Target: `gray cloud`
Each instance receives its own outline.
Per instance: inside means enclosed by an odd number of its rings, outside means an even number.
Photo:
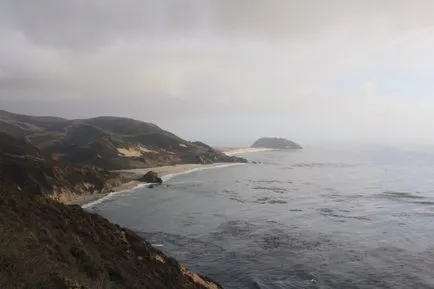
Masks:
[[[267,132],[300,138],[322,137],[382,140],[403,138],[424,139],[431,134],[434,141],[434,131],[426,123],[432,122],[432,90],[427,90],[416,102],[407,90],[399,96],[391,94],[390,84],[397,73],[418,74],[415,78],[432,75],[434,40],[434,1],[381,0],[334,0],[327,1],[311,0],[300,1],[290,0],[202,0],[118,1],[114,0],[74,1],[42,0],[38,1],[0,0],[0,106],[11,110],[37,114],[52,114],[71,117],[85,117],[102,114],[124,115],[155,122],[189,137],[210,138],[243,136],[248,139]],[[417,86],[409,80],[408,87]]]
[[[114,0],[70,1],[43,0],[30,2],[26,0],[1,0],[2,16],[6,25],[21,31],[34,43],[72,48],[87,48],[109,44],[118,40],[146,36],[159,38],[168,35],[179,35],[184,36],[201,34],[218,36],[245,35],[279,36],[321,31],[332,26],[347,25],[359,21],[367,25],[377,21],[389,22],[393,26],[405,28],[429,25],[433,24],[432,12],[434,8],[434,3],[429,0],[385,0],[381,1],[371,0],[333,0],[329,1],[307,0],[273,0],[269,1],[255,0],[186,0],[182,1],[166,0],[157,1],[151,0],[132,0],[124,2]]]

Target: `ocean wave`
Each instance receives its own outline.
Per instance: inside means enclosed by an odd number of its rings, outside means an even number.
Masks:
[[[321,208],[323,209],[318,209],[321,215],[328,217],[333,217],[343,219],[354,219],[364,221],[370,221],[371,219],[365,216],[350,216],[342,214],[336,212],[331,209],[327,208]],[[348,210],[338,210],[343,213],[347,213],[351,211]]]
[[[294,182],[287,180],[280,180],[272,179],[270,180],[250,180],[248,181],[252,183],[263,184],[291,184]]]
[[[213,242],[209,242],[196,238],[189,237],[184,235],[170,233],[164,232],[144,232],[139,230],[135,230],[138,234],[151,242],[151,244],[158,244],[159,247],[166,248],[178,249],[185,248],[192,248],[198,252],[204,252],[216,254],[220,254],[226,250],[222,247],[217,245]]]
[[[272,187],[260,186],[256,186],[251,189],[256,190],[269,191],[280,194],[284,194],[288,193],[289,190],[287,188],[279,187]]]
[[[81,206],[81,207],[85,209],[88,208],[95,206],[113,198],[114,197],[119,194],[133,191],[137,189],[145,187],[150,186],[150,184],[144,184],[142,183],[132,188],[115,192],[112,192],[106,195],[101,198],[91,202],[85,204]]]
[[[313,162],[311,163],[296,163],[291,165],[291,167],[284,167],[281,169],[298,168],[324,168],[322,167],[331,168],[343,168],[356,167],[360,166],[360,164],[348,163],[325,163],[317,162]]]
[[[374,195],[375,197],[382,198],[398,200],[419,199],[425,199],[425,197],[421,195],[419,194],[421,193],[402,192],[390,191],[387,191],[377,194]]]
[[[263,197],[256,200],[255,203],[260,204],[287,204],[288,202],[288,201],[280,199],[276,199],[267,197]]]

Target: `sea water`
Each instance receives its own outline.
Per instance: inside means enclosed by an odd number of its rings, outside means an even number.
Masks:
[[[168,179],[164,185],[152,188],[138,188],[133,191],[123,192],[89,208],[120,224],[134,229],[150,242],[188,267],[218,281],[225,288],[241,289],[250,288],[434,288],[434,150],[381,148],[343,149],[307,148],[299,151],[275,151],[252,153],[243,156],[256,163],[193,172]]]

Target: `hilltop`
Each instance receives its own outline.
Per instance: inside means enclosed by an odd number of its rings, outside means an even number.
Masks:
[[[260,138],[250,147],[255,148],[259,148],[280,149],[301,149],[302,147],[296,143],[287,139],[283,138]]]
[[[170,132],[166,131],[154,124],[127,118],[115,117],[102,117],[72,120],[54,117],[27,116],[0,110],[0,131],[17,138],[24,139],[38,148],[44,158],[51,159],[74,165],[86,165],[95,166],[109,170],[141,168],[188,163],[197,164],[203,164],[221,162],[246,162],[245,159],[226,155],[215,149],[201,142],[191,142],[183,139]]]

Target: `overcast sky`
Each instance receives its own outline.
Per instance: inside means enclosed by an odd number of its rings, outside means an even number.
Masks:
[[[346,140],[385,143],[397,142],[434,143],[434,0],[176,0],[80,0],[70,1],[48,0],[0,0],[0,108],[20,113],[78,118],[106,115],[126,116],[155,123],[188,139],[200,139],[216,144],[234,144],[249,143],[261,136],[280,136],[307,143],[323,140]]]

